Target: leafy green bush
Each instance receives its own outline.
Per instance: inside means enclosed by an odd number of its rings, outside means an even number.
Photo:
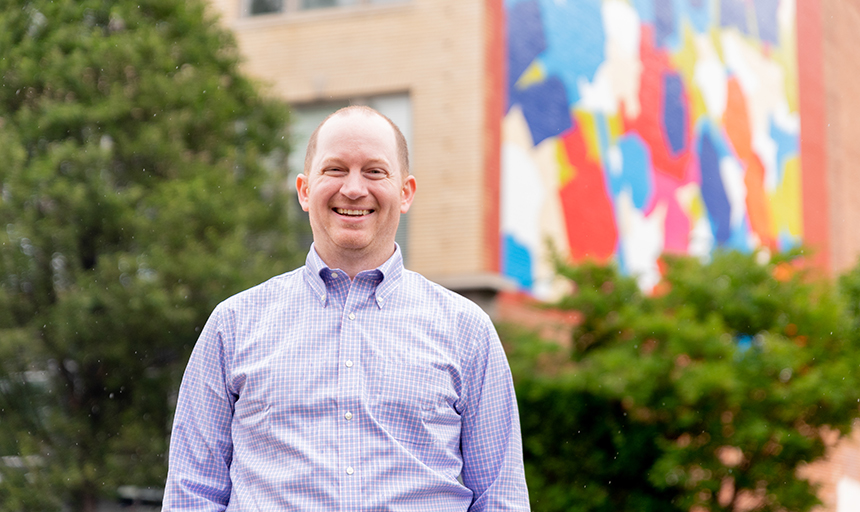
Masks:
[[[539,340],[533,333],[511,326],[501,326],[502,337],[509,349],[520,406],[527,477],[535,511],[686,511],[699,504],[709,510],[731,510],[740,499],[752,500],[763,511],[808,511],[817,501],[811,484],[797,477],[797,467],[822,455],[824,446],[820,433],[824,426],[846,433],[858,411],[858,305],[860,301],[860,267],[842,277],[839,288],[800,271],[800,259],[788,254],[763,265],[755,261],[757,256],[730,252],[716,254],[708,266],[686,257],[665,257],[665,280],[650,297],[640,293],[633,280],[619,275],[613,268],[590,264],[560,267],[560,274],[572,281],[575,291],[554,306],[580,312],[582,319],[573,330],[570,346],[562,347]]]
[[[256,85],[239,72],[238,52],[230,34],[207,16],[200,0],[6,0],[0,12],[0,454],[0,510],[52,510],[66,505],[92,510],[98,497],[114,493],[120,484],[163,486],[173,396],[197,332],[216,303],[230,294],[294,267],[296,253],[284,187],[286,106],[259,95]]]

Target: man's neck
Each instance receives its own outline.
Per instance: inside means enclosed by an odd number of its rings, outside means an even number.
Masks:
[[[315,247],[315,249],[320,258],[326,266],[332,269],[340,269],[347,273],[351,281],[357,274],[363,271],[376,269],[384,263],[395,253],[397,247],[392,247],[392,251],[383,258],[375,255],[362,254],[360,251],[353,251],[345,250],[333,255],[325,254]]]

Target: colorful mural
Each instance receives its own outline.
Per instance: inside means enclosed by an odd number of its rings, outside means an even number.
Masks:
[[[658,257],[665,252],[707,256],[716,248],[783,250],[798,244],[802,238],[795,0],[506,0],[507,60],[507,109],[502,128],[501,213],[501,264],[503,273],[540,298],[553,295],[549,246],[576,261],[588,258],[616,262],[622,271],[636,276],[647,290],[659,280]]]

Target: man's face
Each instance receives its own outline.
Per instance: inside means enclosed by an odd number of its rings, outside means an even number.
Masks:
[[[397,148],[394,133],[387,121],[378,116],[361,112],[350,112],[330,118],[319,131],[315,153],[308,170],[297,178],[298,195],[302,208],[309,213],[316,250],[329,266],[344,268],[365,265],[365,269],[374,268],[385,261],[394,252],[394,241],[400,214],[408,211],[414,196],[416,182],[412,176],[405,177],[399,165]]]

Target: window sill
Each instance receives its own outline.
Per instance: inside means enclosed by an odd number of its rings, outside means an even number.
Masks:
[[[318,22],[387,14],[405,13],[415,8],[415,0],[404,0],[404,1],[381,4],[361,4],[355,5],[312,9],[256,15],[246,15],[235,19],[232,29],[241,30],[256,29],[277,26]]]

